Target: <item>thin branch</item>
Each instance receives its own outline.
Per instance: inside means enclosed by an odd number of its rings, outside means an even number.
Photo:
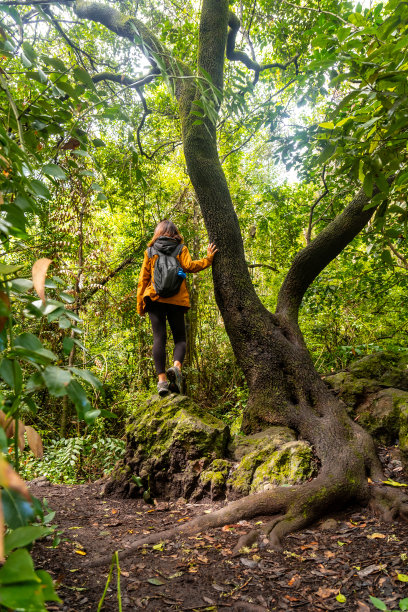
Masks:
[[[350,22],[347,21],[342,18],[338,15],[332,12],[311,7],[306,7],[297,5],[286,0],[281,0],[283,3],[294,8],[302,10],[306,10],[320,13],[329,15],[339,20],[346,25],[351,26]]]
[[[386,240],[386,243],[390,249],[394,254],[403,264],[402,268],[408,269],[408,261],[394,246],[389,240]]]
[[[313,217],[314,211],[316,207],[319,203],[329,192],[325,179],[326,165],[324,165],[322,173],[322,179],[324,187],[324,191],[315,201],[310,208],[308,228],[306,234],[306,243],[309,244],[311,240],[311,234],[313,226]]]
[[[0,86],[5,92],[8,99],[17,123],[17,128],[20,140],[20,145],[23,152],[25,152],[24,140],[23,136],[23,132],[21,124],[19,117],[19,113],[13,98],[9,90],[6,82],[2,74],[0,74]]]
[[[247,264],[249,268],[256,268],[263,267],[271,270],[275,272],[276,272],[280,271],[275,267],[268,264],[265,264],[260,263],[256,264]]]
[[[243,143],[232,149],[221,158],[221,164],[223,164],[229,155],[230,155],[240,150],[252,139],[256,132],[252,132],[244,141]]]
[[[240,61],[249,69],[254,71],[255,73],[253,84],[256,84],[259,78],[259,74],[264,71],[274,68],[278,68],[285,71],[292,62],[295,66],[296,74],[298,73],[298,66],[297,61],[299,57],[299,53],[292,57],[285,63],[276,62],[267,64],[260,64],[255,60],[251,59],[245,52],[235,50],[236,37],[241,25],[239,18],[230,10],[228,23],[229,29],[227,41],[226,54],[227,58],[232,61]]]
[[[59,33],[71,48],[75,51],[80,62],[85,69],[86,69],[82,59],[82,55],[88,58],[93,68],[95,67],[94,58],[89,54],[85,51],[76,45],[68,36],[64,31],[55,17],[51,10],[49,5],[42,8],[43,12],[49,16],[54,26]]]

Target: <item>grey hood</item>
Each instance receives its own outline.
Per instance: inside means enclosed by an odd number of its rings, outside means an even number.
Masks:
[[[166,255],[171,255],[174,250],[180,243],[178,240],[171,238],[167,236],[162,236],[156,240],[153,245],[153,249],[155,249],[160,252]]]

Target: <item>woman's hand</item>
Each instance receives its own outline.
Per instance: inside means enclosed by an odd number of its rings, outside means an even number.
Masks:
[[[218,253],[218,248],[217,250],[215,243],[211,243],[207,248],[207,257],[211,259],[213,259],[214,256],[217,251]]]

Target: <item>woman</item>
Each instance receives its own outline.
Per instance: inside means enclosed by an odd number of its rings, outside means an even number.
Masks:
[[[190,307],[189,297],[185,279],[185,272],[196,273],[210,266],[217,250],[213,243],[207,247],[207,257],[193,261],[179,231],[173,222],[166,219],[157,224],[152,240],[148,243],[149,249],[145,251],[143,265],[140,273],[137,294],[137,308],[139,315],[143,316],[147,312],[151,321],[153,332],[153,357],[158,378],[158,392],[161,397],[172,391],[178,393],[182,392],[182,379],[181,370],[186,350],[186,335],[184,319],[184,314]],[[170,297],[162,297],[166,292],[156,286],[154,277],[156,269],[157,281],[159,274],[163,277],[161,270],[171,266],[171,261],[175,262],[179,269],[176,273],[180,278],[180,285]],[[169,322],[175,345],[173,355],[173,366],[165,371],[166,353],[166,318]],[[163,268],[158,269],[157,259],[164,260]],[[172,259],[173,255],[177,261]]]

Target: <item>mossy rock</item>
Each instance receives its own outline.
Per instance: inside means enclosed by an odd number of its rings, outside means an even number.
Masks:
[[[306,441],[293,441],[285,444],[271,455],[267,460],[257,467],[253,477],[250,492],[254,493],[273,488],[277,486],[298,484],[307,480],[314,474],[313,453],[311,446]]]
[[[228,498],[233,498],[247,494],[251,491],[254,475],[258,467],[269,460],[277,450],[283,447],[287,444],[296,441],[296,437],[293,431],[288,428],[282,427],[272,427],[259,433],[253,435],[237,438],[232,442],[229,448],[232,456],[238,463],[235,468],[231,473],[227,481]]]
[[[408,368],[407,370],[408,359],[408,355],[401,355],[388,352],[380,352],[366,356],[352,363],[348,368],[351,374],[357,378],[374,379],[384,386],[397,388],[408,391]]]
[[[190,497],[194,492],[202,471],[213,461],[224,457],[230,437],[228,426],[205,410],[196,405],[189,397],[172,394],[163,399],[156,395],[146,401],[134,406],[126,427],[127,439],[125,457],[113,472],[107,491],[111,490],[134,496],[147,489],[155,496],[169,498],[180,497]],[[143,488],[135,486],[135,479],[138,475],[143,480]],[[130,466],[130,471],[123,472],[123,465]]]
[[[194,496],[196,499],[203,496],[207,491],[210,495],[211,499],[216,499],[224,496],[226,483],[228,475],[232,467],[232,462],[226,459],[216,459],[201,473],[199,481],[202,486],[202,490],[199,495]]]
[[[232,440],[229,446],[229,452],[234,460],[239,461],[246,455],[262,448],[272,445],[276,448],[287,442],[295,440],[297,435],[288,427],[274,426],[260,432],[246,436],[235,436]]]
[[[384,444],[395,444],[399,437],[401,414],[404,410],[408,411],[408,392],[398,389],[388,388],[380,391],[372,395],[362,404],[357,408],[356,413],[359,423],[366,429],[379,441]]]

